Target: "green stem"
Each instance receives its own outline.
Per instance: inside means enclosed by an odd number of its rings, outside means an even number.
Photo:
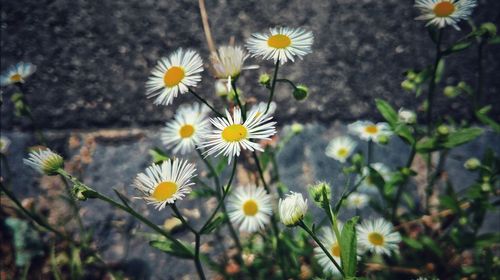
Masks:
[[[270,95],[266,109],[265,113],[266,115],[270,107],[270,105],[273,99],[275,89],[276,81],[277,83],[277,78],[279,67],[280,60],[278,59],[276,60],[275,69],[272,82],[270,91]]]
[[[478,68],[476,84],[476,90],[474,95],[473,104],[473,116],[475,116],[475,112],[479,110],[480,108],[481,101],[483,88],[483,57],[484,41],[481,37],[478,47],[478,54],[477,52],[478,57],[477,68]]]
[[[167,232],[145,217],[140,214],[130,207],[117,202],[111,198],[96,191],[87,186],[71,175],[64,170],[59,168],[58,173],[66,178],[76,185],[84,186],[88,189],[93,191],[95,195],[95,198],[99,199],[105,202],[128,213],[152,229],[165,237],[174,243],[178,246],[187,250],[183,244]]]
[[[398,187],[397,191],[393,205],[392,212],[392,219],[393,223],[397,223],[396,219],[398,206],[401,196],[406,185],[409,179],[409,176],[405,175],[406,176],[404,180]],[[413,143],[411,147],[410,154],[407,161],[405,168],[409,169],[411,166],[413,161],[416,154],[416,143]]]
[[[372,162],[373,158],[373,140],[370,139],[367,144],[367,166],[370,166]]]
[[[246,121],[246,108],[244,107],[243,106],[240,100],[238,92],[236,85],[236,80],[232,80],[231,83],[231,85],[235,94],[235,98],[236,102],[240,108],[242,113],[243,122]]]
[[[23,102],[26,109],[24,112],[26,117],[31,121],[35,135],[35,136],[41,145],[47,146],[47,142],[45,137],[41,130],[38,127],[34,117],[33,116],[31,112],[31,108],[25,96],[25,94],[27,91],[23,83],[16,83],[17,86],[22,95],[22,102]]]
[[[23,213],[37,224],[48,231],[55,233],[58,236],[66,240],[71,241],[72,239],[68,237],[64,234],[58,230],[54,228],[38,216],[33,213],[25,208],[22,204],[9,189],[5,186],[4,186],[3,182],[0,182],[0,188],[6,195]]]
[[[193,94],[196,98],[209,107],[217,116],[223,118],[227,118],[224,115],[219,112],[203,98],[190,88],[188,88],[189,92]]]
[[[432,195],[432,191],[435,183],[438,178],[441,174],[445,164],[447,156],[449,151],[447,150],[443,150],[445,151],[440,152],[438,163],[436,167],[436,169],[430,177],[426,190],[426,207],[427,211],[425,212],[429,212],[430,195],[431,196]]]
[[[427,102],[428,107],[427,108],[427,135],[430,136],[432,132],[433,126],[432,122],[433,118],[432,114],[434,97],[434,93],[436,85],[436,77],[438,65],[442,55],[441,50],[442,33],[441,29],[438,29],[436,47],[436,54],[434,64],[432,70],[432,75],[431,75],[428,89]]]
[[[74,197],[71,192],[71,188],[68,183],[65,177],[61,175],[60,176],[62,181],[65,186],[65,188],[68,198],[70,206],[73,212],[73,216],[76,218],[79,228],[82,233],[85,231],[83,223],[79,214],[79,208],[76,202]]]
[[[290,80],[285,78],[280,78],[282,79],[277,79],[277,82],[283,82],[287,83],[295,89],[298,87]]]
[[[330,253],[331,252],[327,249],[325,247],[322,243],[316,236],[302,220],[300,220],[298,224],[298,225],[306,231],[320,247],[328,257],[340,273],[341,273],[342,277],[345,277],[345,274],[343,270]]]

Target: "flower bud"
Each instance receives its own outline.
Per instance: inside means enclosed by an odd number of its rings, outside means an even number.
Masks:
[[[7,137],[1,136],[0,139],[0,153],[2,154],[6,154],[10,145],[11,142],[10,141]]]
[[[475,170],[481,166],[481,164],[480,160],[474,157],[473,158],[469,158],[464,164],[464,167],[468,170],[472,171]]]
[[[380,135],[377,139],[377,141],[376,141],[378,144],[385,145],[389,143],[389,139],[391,139],[386,135]]]
[[[484,34],[488,37],[494,37],[497,33],[497,28],[494,23],[488,22],[487,23],[483,23],[480,27],[480,29],[483,33]]]
[[[398,113],[398,118],[399,122],[407,124],[415,124],[416,122],[416,113],[413,111],[402,108],[401,108]]]
[[[446,86],[443,91],[445,96],[451,98],[453,98],[459,95],[460,93],[460,92],[456,87],[450,86]]]
[[[291,125],[291,131],[295,134],[299,134],[303,131],[304,127],[302,124],[295,122]]]
[[[459,224],[463,226],[467,224],[468,222],[468,221],[467,217],[463,217],[459,218]]]
[[[294,89],[293,94],[294,98],[299,101],[304,100],[308,95],[308,88],[304,85],[299,85]]]
[[[484,192],[490,192],[492,189],[491,184],[489,182],[485,182],[481,184],[481,190]]]
[[[447,136],[449,134],[450,130],[448,126],[446,125],[441,125],[437,128],[437,132],[439,136]]]
[[[314,185],[310,185],[308,188],[309,193],[312,199],[320,206],[323,201],[323,193],[325,193],[328,201],[329,202],[331,198],[331,187],[328,183],[324,182],[319,182]]]
[[[261,74],[258,81],[261,85],[265,86],[269,86],[271,81],[271,78],[269,74],[265,73]]]
[[[85,185],[80,183],[76,183],[73,187],[72,192],[75,197],[79,200],[85,201],[86,200],[89,198],[97,198],[97,194],[99,194],[94,190]]]
[[[307,199],[304,199],[301,193],[290,192],[289,194],[286,194],[284,199],[279,199],[279,212],[281,221],[284,225],[289,226],[296,226],[303,218],[307,211],[308,207],[307,203]]]
[[[417,78],[417,74],[413,71],[408,71],[406,74],[407,79],[411,81],[416,79]]]
[[[409,80],[405,80],[401,83],[401,87],[405,90],[411,92],[413,92],[416,88],[415,84],[411,81]]]
[[[361,154],[357,153],[353,155],[351,159],[352,159],[352,163],[356,165],[362,165],[364,161],[363,156]]]

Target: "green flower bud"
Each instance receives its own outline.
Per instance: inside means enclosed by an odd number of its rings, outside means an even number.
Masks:
[[[291,125],[291,131],[295,134],[299,134],[303,131],[304,127],[302,124],[295,122]]]
[[[293,94],[294,98],[299,101],[304,100],[308,95],[308,88],[304,85],[299,85],[294,89]]]
[[[483,23],[480,27],[480,29],[483,33],[484,34],[488,37],[494,37],[497,33],[497,28],[494,23],[488,22],[487,23]]]
[[[59,170],[64,167],[64,160],[61,156],[54,152],[49,149],[39,150],[30,152],[29,157],[23,160],[25,164],[31,167],[40,173],[51,176],[57,175]]]
[[[437,132],[439,136],[447,136],[449,134],[450,130],[448,126],[446,125],[441,125],[437,128]]]
[[[310,185],[308,188],[309,193],[312,199],[320,206],[323,201],[323,194],[325,191],[328,201],[330,201],[331,197],[331,188],[329,184],[325,182],[319,182],[314,185]]]
[[[76,199],[84,201],[87,200],[89,198],[96,198],[98,197],[98,193],[89,187],[83,184],[79,183],[78,183],[73,186],[72,192]]]
[[[382,144],[380,145],[385,145],[389,143],[389,139],[391,139],[386,135],[382,135],[377,138],[377,143]]]
[[[481,166],[481,164],[480,160],[474,157],[473,158],[469,158],[464,164],[464,166],[467,170],[471,170],[471,171],[475,170]]]
[[[485,182],[481,184],[481,190],[485,192],[490,192],[492,190],[491,185],[489,182]]]
[[[353,164],[358,165],[362,165],[364,160],[362,155],[358,153],[357,153],[353,155],[351,159],[353,163]]]
[[[412,173],[411,169],[410,169],[406,167],[405,167],[401,169],[401,173],[406,176],[408,176],[412,175]]]
[[[271,78],[269,74],[265,73],[261,74],[258,81],[261,85],[265,86],[269,86],[271,81]]]
[[[406,75],[407,79],[411,81],[411,80],[415,80],[417,78],[417,74],[413,71],[408,71]]]
[[[460,93],[460,91],[456,88],[452,86],[446,86],[444,89],[444,94],[446,97],[453,98],[459,95]]]
[[[467,224],[468,222],[468,221],[467,217],[463,217],[459,218],[459,224],[463,226]]]
[[[405,80],[401,83],[401,87],[405,90],[411,92],[415,91],[416,88],[415,83],[409,80]]]

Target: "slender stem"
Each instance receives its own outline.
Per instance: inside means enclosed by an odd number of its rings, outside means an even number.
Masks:
[[[71,242],[71,239],[61,232],[53,227],[42,219],[37,215],[26,209],[22,204],[9,189],[5,186],[4,186],[3,182],[0,182],[0,188],[6,195],[23,213],[24,214],[31,219],[40,226],[45,229],[56,234],[58,236],[66,240],[70,240]]]
[[[268,185],[267,185],[262,168],[260,164],[260,162],[257,155],[255,151],[253,151],[252,155],[258,170],[259,176],[261,180],[266,191],[270,194],[271,192]]]
[[[372,162],[373,158],[373,140],[370,139],[367,144],[367,165],[370,166]]]
[[[219,117],[226,118],[224,115],[219,112],[203,98],[190,88],[188,88],[189,92],[191,93],[198,99],[206,105]]]
[[[477,66],[478,70],[477,71],[476,90],[474,95],[473,104],[473,116],[475,116],[475,112],[478,111],[481,104],[482,93],[483,89],[483,57],[484,41],[481,37],[477,52],[478,57]]]
[[[431,75],[428,89],[427,102],[428,107],[427,108],[427,135],[430,136],[433,128],[433,121],[432,123],[433,118],[432,114],[434,97],[434,93],[436,85],[436,77],[438,65],[442,55],[441,50],[442,33],[441,29],[438,29],[436,47],[436,54],[434,64],[432,70],[432,75]]]
[[[396,221],[397,211],[400,198],[407,183],[410,176],[406,176],[404,181],[399,185],[397,191],[393,205],[392,214],[392,220],[394,224]],[[406,163],[405,168],[410,168],[416,154],[416,143],[413,143],[411,147],[410,154]]]
[[[242,104],[239,97],[238,91],[236,85],[236,80],[232,80],[231,83],[231,85],[233,89],[235,94],[235,98],[236,102],[240,108],[242,113],[243,121],[246,121],[246,109]]]
[[[22,98],[22,102],[23,102],[26,109],[25,111],[24,109],[24,115],[31,121],[35,135],[40,144],[44,145],[44,146],[48,145],[45,137],[41,130],[38,128],[37,123],[31,112],[31,108],[25,96],[25,94],[27,91],[23,83],[16,83],[16,85],[21,93]]]
[[[432,191],[435,183],[438,178],[441,174],[445,164],[447,156],[449,151],[445,150],[440,153],[438,163],[434,172],[430,177],[426,190],[426,206],[427,210],[429,210],[430,196],[432,195]]]
[[[197,232],[185,219],[178,209],[175,203],[170,204],[171,207],[176,216],[192,233],[197,234]]]
[[[275,88],[275,84],[276,86],[278,72],[279,68],[280,61],[278,58],[276,61],[274,74],[272,82],[270,91],[270,95],[265,113],[266,115],[270,107],[270,105],[273,99]]]
[[[302,220],[300,220],[298,224],[298,225],[306,231],[320,247],[328,257],[344,278],[345,276],[345,274],[343,270],[330,253],[331,252],[327,249],[325,247],[322,243],[316,236]]]
[[[280,79],[275,80],[278,82],[284,82],[290,84],[290,86],[292,86],[295,90],[297,87],[291,80],[284,78],[282,78]]]
[[[122,204],[117,202],[111,198],[94,190],[95,198],[99,199],[105,202],[130,214],[155,231],[164,236],[171,241],[182,248],[186,248],[182,243],[172,236],[168,232],[161,228],[151,221],[137,212],[133,209],[127,205]],[[84,186],[89,189],[92,190],[91,188],[87,186],[82,183],[76,178],[71,175],[64,170],[59,168],[58,173],[62,175],[69,180],[75,184],[78,184]]]
[[[65,177],[61,175],[60,176],[60,177],[62,181],[65,186],[65,188],[68,198],[70,206],[77,221],[80,231],[84,232],[84,227],[83,223],[79,214],[79,207],[75,200],[75,199],[71,192],[71,188],[68,183]]]
[[[197,233],[195,235],[195,254],[194,259],[196,268],[198,273],[201,280],[205,280],[206,279],[201,262],[200,261],[200,235],[201,234]]]

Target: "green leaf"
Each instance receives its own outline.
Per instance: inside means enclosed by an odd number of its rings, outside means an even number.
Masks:
[[[477,237],[475,243],[475,247],[484,248],[484,247],[488,247],[492,245],[496,245],[500,244],[500,233],[496,232],[497,233],[489,233],[483,234]]]
[[[422,243],[439,257],[443,257],[443,253],[436,241],[427,236],[423,236],[421,240]]]
[[[444,75],[445,67],[445,59],[440,59],[439,61],[436,69],[435,82],[438,83],[441,81]]]
[[[490,126],[496,133],[500,133],[500,124],[486,115],[491,110],[492,106],[490,105],[489,105],[475,112],[476,117],[484,124]]]
[[[403,236],[402,238],[404,243],[413,249],[417,250],[421,250],[425,247],[419,241],[408,237]]]
[[[227,159],[226,157],[222,157],[217,164],[215,168],[215,172],[217,173],[217,177],[218,175],[219,177],[228,164],[227,163]]]
[[[195,198],[204,198],[213,197],[217,195],[216,191],[207,186],[203,185],[200,184],[198,187],[192,189],[191,194],[190,192],[190,197]]]
[[[409,144],[413,144],[415,142],[415,138],[413,136],[412,132],[409,127],[405,124],[398,124],[393,128],[394,132]]]
[[[208,234],[210,233],[222,224],[224,220],[224,215],[222,214],[217,214],[219,215],[208,224],[200,231],[200,234]]]
[[[164,151],[160,148],[156,147],[154,148],[149,150],[149,154],[151,155],[152,159],[153,162],[157,164],[161,163],[164,161],[168,160],[169,158],[165,151]]]
[[[191,259],[193,258],[194,254],[193,255],[194,250],[192,249],[190,245],[184,244],[184,248],[169,240],[154,240],[149,242],[149,245],[154,248],[158,249],[166,253],[180,258]]]
[[[396,125],[398,121],[398,115],[397,113],[388,102],[385,101],[380,99],[376,99],[376,106],[379,111],[387,122],[392,126]]]
[[[351,277],[355,277],[357,269],[357,248],[356,227],[359,217],[355,216],[349,220],[345,223],[342,229],[340,240],[341,252],[341,266],[347,278]]]
[[[114,189],[113,190],[117,195],[121,201],[122,201],[124,205],[130,208],[129,203],[129,199],[118,191],[119,190]]]
[[[500,44],[500,36],[496,36],[488,40],[488,44]]]
[[[450,133],[447,139],[443,144],[443,147],[448,149],[456,147],[471,141],[478,137],[479,136],[483,133],[483,129],[479,128],[475,127],[477,128],[467,128],[455,131],[455,132]]]
[[[462,51],[468,48],[472,45],[472,42],[468,41],[462,41],[464,42],[460,42],[453,45],[443,52],[444,57],[445,56],[458,52]]]

